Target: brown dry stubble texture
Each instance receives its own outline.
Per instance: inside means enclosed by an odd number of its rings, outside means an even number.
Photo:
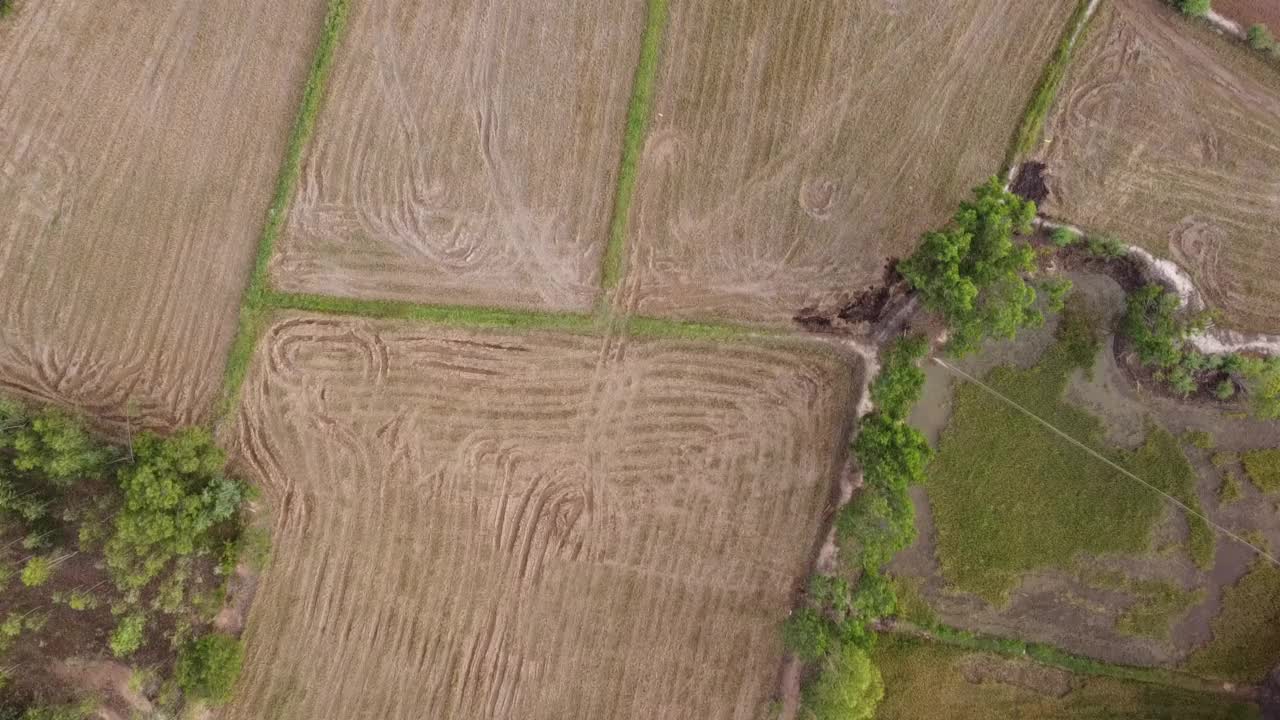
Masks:
[[[263,338],[241,412],[239,451],[276,509],[273,562],[251,611],[245,672],[225,720],[358,720],[521,718],[751,719],[773,688],[782,653],[779,627],[806,566],[841,454],[854,373],[843,362],[825,353],[684,341],[632,341],[552,334],[508,334],[302,315],[278,320]]]
[[[1102,5],[1047,127],[1046,144],[1039,154],[1049,167],[1051,195],[1044,207],[1050,214],[1133,243],[1177,262],[1191,273],[1211,304],[1224,312],[1226,323],[1247,330],[1280,331],[1280,275],[1276,271],[1280,250],[1280,72],[1244,48],[1152,0],[1117,0]]]
[[[924,231],[946,221],[972,187],[997,172],[1024,107],[1075,2],[1012,0],[888,0],[871,2],[711,0],[673,3],[653,125],[642,156],[629,240],[630,292],[643,313],[783,323],[806,305],[829,305],[877,280],[888,257],[908,254]]]
[[[293,115],[325,10],[323,0],[245,3],[226,0],[131,3],[55,0],[19,3],[17,12],[0,24],[0,376],[2,387],[77,407],[101,419],[122,419],[126,412],[141,413],[149,424],[167,427],[206,419],[217,393],[240,302]]]
[[[356,3],[289,219],[271,269],[274,284],[281,289],[369,298],[568,310],[589,308],[594,299],[613,195],[629,91],[643,27],[644,0],[526,0],[522,2],[371,0]]]

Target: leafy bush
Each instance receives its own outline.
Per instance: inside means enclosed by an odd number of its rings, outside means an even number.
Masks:
[[[898,340],[886,350],[881,370],[871,385],[871,398],[879,412],[894,418],[904,419],[918,399],[924,385],[925,375],[916,363],[928,352],[928,345],[924,337],[916,336]]]
[[[847,644],[842,646],[828,658],[818,679],[805,693],[804,705],[816,720],[872,720],[885,693],[885,685],[878,670],[865,650],[855,645]]]
[[[1040,286],[1046,297],[1046,306],[1052,312],[1056,313],[1061,311],[1065,306],[1067,296],[1073,287],[1073,283],[1069,280],[1064,278],[1045,280]]]
[[[225,703],[231,696],[231,692],[239,676],[243,660],[243,646],[236,637],[220,633],[210,633],[187,645],[180,654],[177,667],[177,681],[182,690],[189,695],[216,704]]]
[[[43,585],[51,578],[53,569],[52,561],[48,557],[35,556],[28,560],[21,574],[20,578],[23,585],[29,587],[37,587]]]
[[[1026,242],[1014,243],[1013,235],[1029,233],[1036,210],[1035,204],[1006,191],[998,179],[993,177],[985,184],[974,189],[974,200],[962,204],[949,227],[925,234],[921,247],[898,267],[903,276],[921,296],[926,306],[944,316],[951,333],[948,349],[959,356],[972,351],[987,337],[1012,338],[1020,328],[1042,324],[1044,318],[1035,308],[1036,294],[1023,277],[1035,270],[1035,252]]]
[[[1264,358],[1240,358],[1239,362],[1243,383],[1249,391],[1255,414],[1262,419],[1280,419],[1280,357]]]
[[[144,641],[144,633],[146,622],[145,616],[140,613],[134,613],[123,617],[119,620],[115,629],[111,635],[108,644],[114,655],[122,658],[131,655],[141,647]]]
[[[1058,227],[1053,230],[1050,236],[1052,241],[1057,247],[1062,248],[1068,247],[1076,242],[1080,239],[1080,235],[1074,231],[1066,227]]]
[[[1249,44],[1253,49],[1261,51],[1271,51],[1275,46],[1275,41],[1267,26],[1262,24],[1254,24],[1247,30],[1247,36]]]
[[[1178,8],[1186,15],[1194,17],[1202,17],[1208,14],[1211,9],[1211,0],[1176,0]]]
[[[833,643],[833,631],[827,620],[816,610],[810,607],[797,608],[783,624],[783,639],[787,649],[804,661],[811,662],[818,660],[826,655]]]

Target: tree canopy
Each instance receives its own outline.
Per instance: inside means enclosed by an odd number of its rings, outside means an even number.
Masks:
[[[1014,241],[1014,235],[1029,233],[1036,213],[1036,205],[1005,190],[997,178],[993,177],[986,183],[974,189],[974,199],[963,203],[947,228],[925,234],[921,247],[898,267],[903,276],[921,296],[928,307],[943,315],[951,331],[948,350],[959,356],[973,351],[988,337],[1012,338],[1019,329],[1043,323],[1043,315],[1035,308],[1036,292],[1024,277],[1035,271],[1035,253],[1028,243]]]

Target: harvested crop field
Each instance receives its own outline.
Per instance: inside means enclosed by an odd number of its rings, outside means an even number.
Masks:
[[[258,236],[324,8],[319,0],[243,4],[224,1],[130,4],[59,1],[22,3],[0,26],[0,217],[0,376],[5,389],[75,406],[101,419],[141,414],[149,424],[168,426],[206,419],[217,391]]]
[[[631,303],[644,313],[785,324],[803,306],[832,307],[879,278],[887,258],[910,252],[922,232],[944,222],[972,187],[997,172],[1031,92],[1072,10],[1073,2],[1031,3],[1014,0],[964,0],[940,5],[928,2],[672,2],[650,134],[640,159],[628,241]]]
[[[831,354],[798,348],[539,333],[488,332],[302,315],[278,319],[263,339],[241,408],[239,445],[276,511],[274,561],[251,612],[246,669],[228,720],[272,718],[753,718],[773,688],[783,652],[778,627],[805,575],[842,453],[855,372]]]
[[[1047,137],[1038,159],[1048,164],[1050,196],[1044,208],[1052,215],[1141,246],[1188,269],[1211,304],[1222,311],[1226,322],[1243,330],[1279,331],[1280,279],[1272,270],[1280,245],[1280,72],[1263,58],[1197,22],[1189,22],[1161,3],[1145,0],[1116,0],[1102,5],[1047,126]]]
[[[555,309],[589,309],[595,297],[622,142],[624,119],[644,21],[644,0],[601,3],[584,0],[496,4],[465,0],[425,4],[402,0],[377,0],[355,4],[284,232],[270,269],[274,286],[285,290],[378,299]]]
[[[1259,23],[1266,25],[1274,32],[1280,32],[1280,4],[1272,0],[1214,0],[1213,9],[1222,15],[1241,24],[1246,29],[1252,24]]]

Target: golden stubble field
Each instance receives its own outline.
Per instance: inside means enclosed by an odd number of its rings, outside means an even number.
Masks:
[[[998,171],[1029,96],[1075,3],[1014,0],[899,0],[865,3],[712,1],[672,3],[651,132],[642,154],[630,224],[628,302],[642,313],[784,323],[806,305],[829,306],[879,280],[886,259],[910,252],[922,232],[946,220],[970,188]]]
[[[779,626],[804,578],[843,451],[856,370],[827,351],[728,343],[481,331],[302,315],[277,318],[267,333],[246,388],[237,441],[246,465],[261,478],[276,520],[274,558],[251,612],[246,670],[225,720],[480,718],[754,718],[776,683],[782,652]]]
[[[1275,272],[1280,254],[1280,71],[1245,49],[1157,3],[1146,0],[1116,0],[1102,5],[1047,126],[1047,143],[1037,157],[1048,165],[1051,194],[1045,208],[1050,214],[1143,247],[1157,255],[1174,260],[1192,274],[1211,305],[1221,310],[1228,324],[1247,330],[1280,332],[1280,275]]]
[[[71,405],[101,420],[141,414],[148,424],[170,426],[205,420],[216,396],[253,254],[324,10],[323,0],[292,0],[244,4],[225,0],[110,3],[53,0],[23,3],[0,27],[0,337],[0,386],[10,391]]]
[[[539,0],[498,4],[467,0],[421,3],[404,0],[375,0],[355,4],[287,225],[271,268],[273,283],[282,290],[451,304],[493,305],[588,310],[595,297],[622,144],[623,126],[644,17],[644,0]]]

